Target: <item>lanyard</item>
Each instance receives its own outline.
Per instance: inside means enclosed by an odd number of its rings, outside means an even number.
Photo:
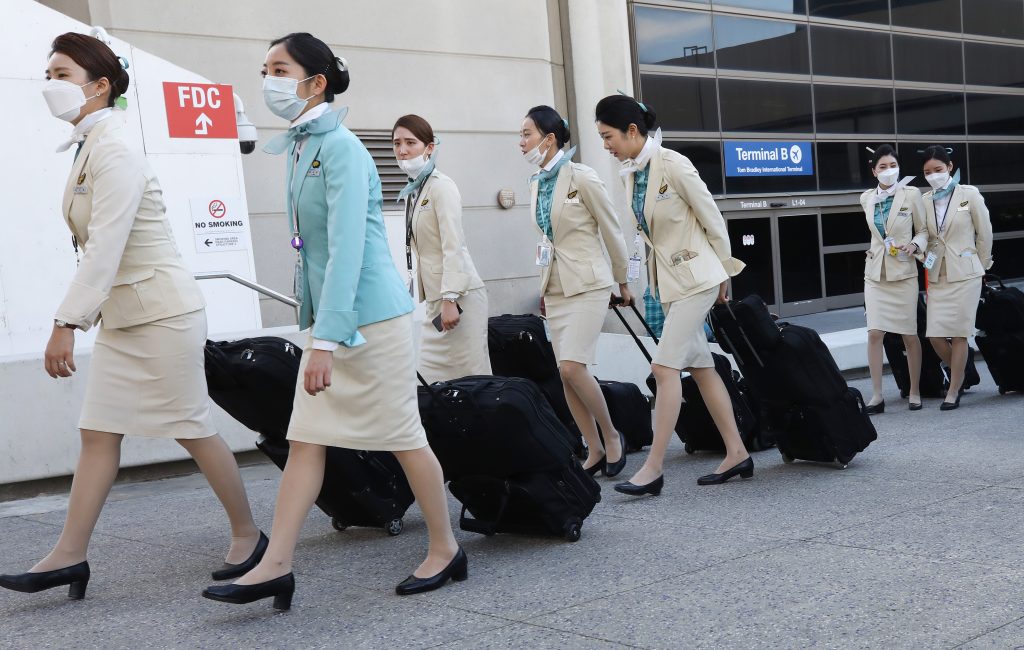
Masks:
[[[940,223],[937,209],[935,212],[935,218],[937,231],[940,233],[944,232],[946,226],[946,222],[949,208],[952,202],[952,195],[949,195],[942,217],[942,221]]]
[[[406,197],[406,250],[407,268],[411,279],[413,268],[412,250],[413,232],[413,219],[419,198],[424,195],[424,190],[430,181],[430,177],[428,177],[415,193]]]

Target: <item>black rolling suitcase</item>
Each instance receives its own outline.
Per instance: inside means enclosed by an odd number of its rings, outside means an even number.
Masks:
[[[749,296],[743,300],[713,307],[711,313],[712,325],[720,345],[731,352],[762,405],[762,412],[771,413],[777,445],[785,461],[799,459],[826,462],[838,462],[843,468],[878,436],[866,412],[860,393],[848,387],[829,350],[814,331],[800,326],[782,324],[775,326],[763,301],[757,296]],[[776,326],[777,335],[770,330]]]
[[[641,450],[653,442],[651,405],[649,400],[635,384],[608,380],[597,380],[606,402],[612,422],[625,439],[627,453]]]
[[[582,523],[600,500],[600,488],[594,479],[582,469],[574,454],[574,438],[560,422],[533,381],[514,377],[478,376],[421,386],[419,390],[419,408],[430,445],[440,463],[452,494],[463,503],[459,526],[464,530],[490,535],[501,532],[523,533],[540,532],[562,536],[571,541],[579,540]]]
[[[205,348],[206,372],[209,393],[214,402],[242,424],[258,433],[257,447],[280,468],[285,468],[288,452],[288,443],[285,437],[294,399],[301,350],[287,340],[274,337],[258,337],[228,342],[207,341]],[[330,517],[335,528],[341,530],[349,526],[383,527],[391,536],[402,532],[404,514],[414,499],[401,466],[392,454],[385,452],[371,452],[328,447],[324,480],[316,505]]]
[[[978,308],[976,321],[979,331],[975,337],[975,341],[984,357],[990,372],[1001,394],[1014,391],[1024,391],[1024,292],[1012,287],[1007,288],[997,276],[987,275]]]

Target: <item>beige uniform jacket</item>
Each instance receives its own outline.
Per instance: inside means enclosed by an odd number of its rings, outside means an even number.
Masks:
[[[627,260],[626,246],[618,216],[602,182],[594,170],[582,164],[566,162],[559,170],[552,197],[551,216],[553,260],[557,261],[561,286],[566,297],[626,282]],[[544,235],[536,223],[538,180],[531,181],[531,216],[539,239]],[[551,267],[546,265],[541,272],[541,295],[547,290]]]
[[[892,204],[887,218],[884,224],[886,235],[893,238],[896,246],[911,243],[917,244],[919,251],[925,250],[928,240],[928,233],[925,222],[925,210],[919,189],[911,186],[905,186],[895,191]],[[865,278],[878,282],[882,280],[882,269],[884,264],[886,281],[895,281],[917,276],[917,265],[913,256],[894,256],[889,254],[883,238],[874,223],[874,200],[877,194],[876,187],[863,192],[860,200],[863,207],[871,236],[869,248],[866,252]]]
[[[111,116],[97,123],[87,137],[72,167],[63,198],[62,213],[82,252],[78,268],[68,291],[55,316],[84,330],[94,326],[101,317],[104,328],[122,328],[146,323],[203,309],[205,302],[199,287],[180,257],[165,211],[160,186],[144,155],[130,147],[125,140],[125,117],[116,110]]]
[[[931,190],[923,196],[929,239],[927,249],[922,251],[922,259],[930,250],[937,256],[929,277],[938,277],[944,262],[946,279],[953,282],[982,277],[993,264],[992,251],[992,228],[988,209],[979,190],[974,185],[956,185],[950,200],[942,231],[939,232]]]
[[[726,223],[706,185],[691,162],[678,152],[662,147],[651,157],[644,211],[650,234],[642,233],[650,249],[647,261],[649,284],[653,292],[658,289],[662,303],[671,303],[719,285],[728,278],[738,274],[746,265],[733,257]],[[632,201],[635,174],[629,174],[625,179],[627,200]]]

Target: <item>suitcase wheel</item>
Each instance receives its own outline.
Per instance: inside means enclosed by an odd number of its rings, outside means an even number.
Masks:
[[[843,462],[839,461],[839,468],[840,470],[844,470],[848,468],[848,464]]]
[[[563,532],[564,538],[569,542],[577,542],[581,536],[581,523],[577,520],[571,520],[564,525]]]
[[[999,387],[998,391],[1000,395],[1004,395],[1008,392],[1007,391],[1005,388],[1001,387]]]
[[[343,531],[347,529],[348,525],[344,522],[336,518],[332,518],[332,525],[336,531]]]
[[[794,458],[782,453],[782,459],[784,463],[789,464],[794,462]]]
[[[395,536],[400,535],[404,528],[404,521],[400,518],[395,518],[388,522],[385,528],[386,532],[391,536]]]
[[[695,453],[695,451],[694,447],[690,444],[685,442],[684,446],[684,450],[686,453],[691,455]]]

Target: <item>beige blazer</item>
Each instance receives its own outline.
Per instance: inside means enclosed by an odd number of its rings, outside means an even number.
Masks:
[[[661,303],[671,303],[719,285],[728,278],[737,275],[746,265],[731,255],[731,247],[725,220],[706,185],[689,159],[675,151],[663,147],[651,157],[644,207],[644,214],[651,235],[642,234],[650,249],[647,259],[649,285],[653,291],[659,290]],[[627,201],[632,204],[634,174],[629,174],[625,179]]]
[[[620,222],[602,181],[594,170],[582,164],[566,162],[559,170],[552,197],[551,215],[553,259],[558,262],[560,283],[566,297],[626,282],[628,258]],[[544,235],[536,221],[538,181],[531,181],[531,218],[539,238]],[[545,294],[550,278],[550,265],[541,269],[541,294]]]
[[[462,223],[462,211],[461,196],[455,183],[448,177],[435,169],[422,187],[411,215],[412,233],[411,245],[418,258],[417,279],[420,300],[433,301],[440,300],[445,293],[464,295],[471,290],[484,287],[484,283],[479,276],[466,246]]]
[[[78,268],[67,293],[56,314],[56,318],[89,330],[100,318],[104,328],[124,328],[199,310],[206,306],[196,281],[181,260],[165,211],[160,187],[143,154],[129,147],[125,140],[125,116],[117,110],[112,115],[96,124],[85,141],[72,167],[63,198],[62,213],[82,252]]]
[[[942,233],[938,232],[934,204],[931,190],[923,196],[929,240],[927,250],[922,253],[922,259],[928,250],[937,255],[930,277],[937,278],[944,262],[947,281],[954,282],[980,277],[992,266],[992,228],[989,213],[982,195],[975,186],[960,184],[953,190]]]
[[[905,185],[894,193],[892,205],[885,223],[886,235],[893,238],[898,247],[909,242],[917,244],[919,252],[927,248],[928,234],[925,222],[925,211],[919,188]],[[902,261],[899,257],[888,254],[884,241],[874,222],[874,199],[877,193],[876,187],[863,192],[860,200],[863,207],[871,236],[869,248],[866,252],[865,279],[880,282],[883,264],[885,269],[885,279],[895,281],[917,276],[918,270],[914,257],[906,256]]]

